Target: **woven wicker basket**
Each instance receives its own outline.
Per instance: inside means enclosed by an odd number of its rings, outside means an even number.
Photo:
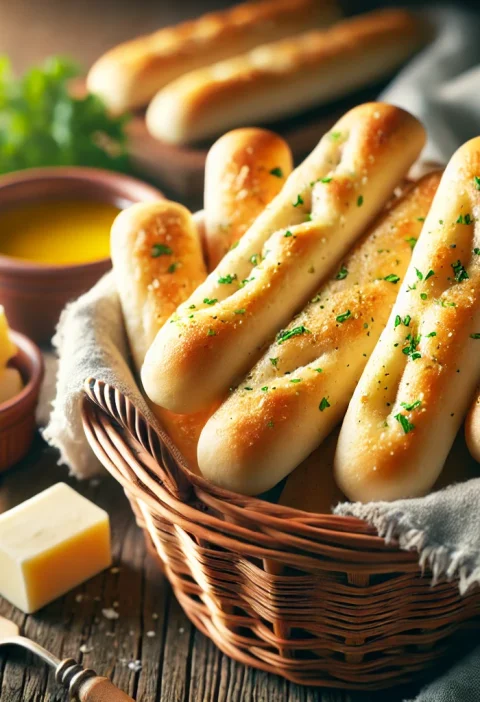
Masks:
[[[402,551],[394,544],[387,544],[360,520],[324,514],[314,515],[225,491],[190,473],[168,436],[153,429],[139,412],[120,392],[102,382],[90,380],[86,385],[83,419],[88,440],[101,462],[123,486],[149,544],[158,555],[179,602],[195,626],[212,639],[224,653],[245,664],[281,675],[295,683],[330,687],[373,690],[410,682],[440,663],[447,649],[480,621],[480,594],[478,588],[461,598],[456,584],[443,582],[432,588],[430,577],[419,572],[417,554]]]

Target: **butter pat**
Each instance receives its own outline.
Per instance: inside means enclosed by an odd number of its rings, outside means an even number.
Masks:
[[[6,402],[20,393],[23,388],[23,382],[19,371],[15,368],[5,368],[4,371],[0,370],[0,404]]]
[[[64,483],[58,483],[0,516],[0,594],[26,613],[34,612],[79,584],[111,565],[110,527],[108,514]]]

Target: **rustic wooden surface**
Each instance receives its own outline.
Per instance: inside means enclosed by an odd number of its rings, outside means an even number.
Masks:
[[[0,513],[12,507],[61,479],[108,511],[111,519],[113,542],[113,567],[31,616],[26,616],[0,597],[0,615],[10,618],[20,625],[23,633],[40,643],[60,658],[72,657],[108,677],[139,702],[381,702],[388,696],[389,702],[400,702],[399,693],[353,694],[296,686],[278,677],[254,670],[229,660],[204,636],[194,629],[179,606],[158,566],[146,552],[142,534],[136,525],[128,503],[121,489],[109,475],[97,480],[79,482],[68,477],[67,470],[57,465],[57,453],[37,439],[29,457],[18,466],[0,477]],[[0,649],[0,702],[61,702],[67,697],[56,685],[48,668],[30,655],[13,648]],[[118,619],[106,619],[101,610],[112,608],[119,614]]]

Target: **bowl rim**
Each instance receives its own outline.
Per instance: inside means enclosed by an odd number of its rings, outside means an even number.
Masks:
[[[133,176],[117,171],[110,171],[106,169],[82,166],[48,166],[43,167],[19,170],[0,176],[0,197],[3,189],[32,182],[59,181],[69,180],[106,187],[113,190],[122,188],[129,189],[135,194],[131,199],[133,204],[141,202],[152,202],[166,199],[163,193],[155,186]],[[4,255],[0,251],[0,272],[33,272],[37,275],[48,276],[55,272],[67,273],[71,272],[80,273],[91,270],[96,267],[103,268],[111,261],[110,256],[84,263],[72,264],[63,264],[41,263]],[[144,199],[138,198],[138,193],[144,193]],[[35,202],[34,198],[25,200],[25,202]]]
[[[42,353],[40,349],[30,338],[23,334],[14,330],[10,330],[9,335],[18,350],[17,354],[11,359],[10,364],[13,360],[13,367],[16,367],[15,361],[20,355],[28,360],[29,370],[29,376],[27,381],[21,391],[8,400],[0,404],[0,417],[18,405],[24,403],[27,398],[32,397],[39,392],[44,373],[44,362]]]

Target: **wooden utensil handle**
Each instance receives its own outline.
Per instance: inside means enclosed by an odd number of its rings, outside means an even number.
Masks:
[[[133,698],[128,695],[116,687],[108,678],[96,676],[85,679],[79,687],[77,694],[79,702],[134,702]]]

